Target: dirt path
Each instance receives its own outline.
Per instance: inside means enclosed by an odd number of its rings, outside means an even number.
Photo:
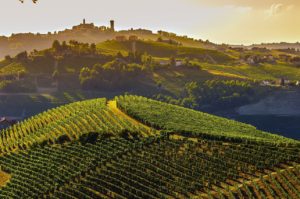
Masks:
[[[109,100],[107,105],[110,110],[111,110],[117,115],[127,120],[133,124],[137,126],[139,126],[146,130],[148,134],[151,133],[152,135],[154,131],[157,131],[148,126],[133,118],[124,113],[124,112],[117,107],[117,103],[116,100],[111,100],[110,102]]]
[[[5,186],[8,181],[10,180],[11,176],[11,175],[2,171],[0,171],[0,187],[1,187]]]

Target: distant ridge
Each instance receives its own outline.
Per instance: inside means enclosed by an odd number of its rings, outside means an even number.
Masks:
[[[119,35],[125,36],[136,35],[141,39],[148,40],[156,40],[160,37],[167,39],[171,39],[175,40],[179,42],[185,46],[196,47],[202,47],[213,48],[214,44],[200,40],[193,39],[186,36],[177,36],[176,34],[163,31],[158,31],[157,33],[153,33],[151,30],[141,29],[135,29],[123,30],[115,31],[115,23],[112,19],[110,27],[104,26],[97,26],[92,23],[87,23],[84,18],[83,22],[78,25],[73,26],[71,29],[67,29],[60,31],[50,32],[45,34],[21,33],[13,34],[8,37],[4,36],[0,36],[0,59],[7,55],[13,56],[23,51],[42,50],[50,47],[54,40],[65,41],[75,40],[80,42],[89,43],[99,43],[108,40],[115,39]]]

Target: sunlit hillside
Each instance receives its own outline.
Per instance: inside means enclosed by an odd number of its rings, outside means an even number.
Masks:
[[[0,157],[1,173],[0,195],[4,198],[144,198],[274,198],[282,197],[298,198],[300,159],[299,142],[294,140],[259,131],[255,127],[195,111],[137,96],[121,96],[109,101],[103,98],[73,103],[53,109],[47,111],[15,125],[1,132],[0,145],[2,157]]]

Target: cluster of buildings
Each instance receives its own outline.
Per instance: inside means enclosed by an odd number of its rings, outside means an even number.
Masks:
[[[178,66],[183,66],[184,65],[184,61],[183,60],[175,59],[174,62],[175,65],[173,66],[180,67]],[[159,63],[161,66],[166,66],[171,64],[171,60],[160,60]]]
[[[90,29],[105,31],[110,31],[114,32],[115,30],[115,24],[114,20],[110,20],[110,25],[109,27],[105,26],[99,26],[99,27],[94,25],[94,23],[86,23],[86,21],[87,20],[83,19],[83,22],[80,24],[76,26],[74,26],[73,25],[72,30],[79,30]]]
[[[138,40],[138,36],[134,35],[131,35],[127,37],[128,36],[123,35],[119,35],[115,37],[115,40],[118,41],[122,42],[123,41],[137,41]]]
[[[284,86],[295,87],[299,87],[300,85],[300,81],[292,81],[288,79],[284,78],[281,78],[276,81],[277,80],[264,80],[259,84],[262,86]]]

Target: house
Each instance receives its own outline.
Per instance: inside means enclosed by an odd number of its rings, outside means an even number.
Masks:
[[[160,60],[159,63],[162,67],[163,66],[170,65],[170,63],[171,65],[170,60]],[[182,60],[176,60],[175,63],[176,68],[177,67],[182,66],[184,65],[184,61]]]
[[[285,86],[291,83],[291,81],[283,78],[279,79],[279,85],[284,86]]]
[[[256,64],[255,59],[254,57],[248,57],[246,60],[247,63],[251,65],[252,65]]]
[[[170,61],[168,60],[160,60],[159,63],[161,66],[165,66],[170,64]]]
[[[130,35],[129,38],[130,41],[137,41],[138,39],[139,38],[135,35]]]
[[[300,57],[294,57],[290,60],[293,65],[294,63],[294,65],[299,67],[300,65]]]
[[[116,36],[115,40],[120,42],[125,41],[127,40],[126,36],[122,35],[118,35],[120,36]]]
[[[271,86],[273,84],[270,82],[271,81],[265,80],[261,82],[261,86]]]
[[[176,67],[184,65],[184,62],[181,60],[176,60],[176,62],[175,66],[178,66]]]
[[[279,60],[280,59],[284,61],[288,61],[292,58],[290,57],[292,56],[284,54],[280,54],[279,56]]]

